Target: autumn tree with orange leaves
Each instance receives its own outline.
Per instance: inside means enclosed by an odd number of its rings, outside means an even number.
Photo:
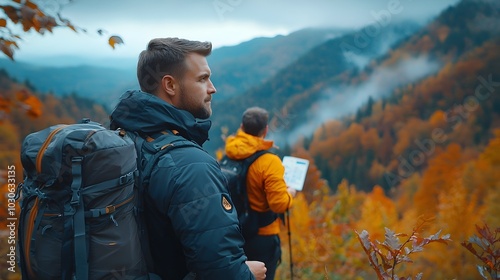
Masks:
[[[15,50],[19,48],[18,43],[23,36],[14,31],[17,27],[21,27],[23,32],[33,31],[41,35],[47,32],[52,33],[54,28],[67,28],[75,32],[80,32],[87,33],[86,29],[77,26],[71,23],[71,21],[61,16],[61,10],[66,2],[59,0],[33,1],[27,0],[11,0],[6,2],[9,4],[0,5],[0,10],[3,11],[3,15],[0,14],[0,50],[13,61]],[[108,38],[109,45],[114,48],[116,44],[123,44],[123,40],[119,36],[113,35]],[[105,32],[101,29],[96,32],[102,36]],[[70,0],[67,3],[74,1]]]
[[[16,33],[15,29],[22,28],[22,32],[26,33],[32,31],[42,35],[48,32],[52,33],[55,28],[66,28],[76,32],[80,32],[87,33],[86,29],[77,26],[71,23],[71,21],[61,16],[61,10],[64,5],[73,1],[52,0],[42,1],[18,0],[9,0],[6,4],[0,5],[0,50],[13,61],[15,50],[19,49],[18,43],[24,35]],[[38,117],[42,114],[40,102],[37,97],[24,90],[9,94],[7,90],[0,90],[0,122],[8,116],[12,109],[18,107],[24,109],[28,116],[33,117]],[[119,36],[113,35],[108,38],[109,45],[114,49],[116,44],[123,44],[123,40]],[[106,32],[99,28],[96,33],[102,35]]]

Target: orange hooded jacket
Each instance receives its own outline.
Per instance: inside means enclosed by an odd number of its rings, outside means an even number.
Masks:
[[[288,193],[286,184],[284,180],[284,167],[279,157],[270,153],[266,153],[258,158],[249,168],[247,175],[247,191],[251,208],[256,211],[263,212],[270,210],[276,213],[283,213],[292,206],[292,196]],[[225,152],[228,157],[234,159],[244,159],[250,156],[254,153],[260,150],[267,150],[273,147],[273,141],[251,135],[246,133],[239,129],[236,134],[228,137],[226,143]],[[259,229],[258,235],[269,235],[278,234],[280,231],[279,218],[269,225]]]

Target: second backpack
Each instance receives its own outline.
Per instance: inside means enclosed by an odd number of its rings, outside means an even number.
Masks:
[[[221,159],[220,164],[222,172],[227,179],[228,187],[232,202],[237,212],[240,227],[243,237],[247,240],[257,235],[259,228],[270,224],[277,218],[277,214],[271,211],[263,212],[258,212],[252,209],[251,208],[247,193],[247,187],[246,182],[248,169],[253,162],[262,155],[269,152],[265,150],[260,150],[244,160],[235,160],[225,156]]]

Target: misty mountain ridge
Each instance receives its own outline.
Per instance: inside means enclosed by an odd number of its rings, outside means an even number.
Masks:
[[[253,39],[234,46],[217,48],[207,58],[213,74],[211,78],[218,91],[217,96],[217,100],[224,100],[234,96],[240,95],[250,88],[260,84],[274,75],[279,71],[307,52],[312,48],[332,38],[340,36],[350,31],[346,29],[332,28],[307,28],[285,35],[280,35],[273,37],[262,37]]]
[[[261,106],[271,112],[271,121],[279,132],[271,131],[270,135],[280,146],[296,140],[295,136],[304,134],[295,132],[293,128],[306,126],[313,129],[316,127],[311,124],[318,124],[325,120],[324,118],[315,119],[316,114],[308,113],[308,109],[319,113],[315,103],[324,103],[325,93],[337,95],[339,91],[326,90],[335,86],[342,86],[343,80],[355,77],[372,61],[387,54],[388,50],[392,47],[420,30],[421,26],[411,21],[394,21],[378,31],[375,36],[367,36],[365,28],[349,32],[330,39],[312,49],[278,72],[263,83],[252,88],[242,95],[226,100],[214,102],[213,126],[210,143],[206,144],[209,150],[216,149],[223,144],[218,135],[223,127],[227,127],[231,134],[239,127],[241,113],[249,106]],[[356,107],[350,112],[346,111],[343,104],[338,104],[340,112],[355,113]],[[283,123],[282,119],[288,119],[286,128],[278,128],[276,123]],[[356,103],[360,106],[368,101],[358,96]],[[357,43],[360,39],[367,37],[366,43],[362,45]],[[332,108],[325,108],[329,113],[338,108],[336,106]],[[333,114],[321,113],[321,116],[333,116]]]
[[[491,25],[499,19],[498,2],[464,0],[455,6],[445,9],[441,14],[424,26],[409,22],[391,21],[378,27],[365,27],[358,30],[316,29],[306,29],[288,35],[269,38],[257,38],[234,46],[215,49],[208,59],[213,72],[213,79],[218,91],[213,100],[212,127],[209,140],[204,146],[211,154],[223,146],[222,133],[234,133],[239,126],[242,112],[249,106],[262,106],[270,112],[270,136],[280,146],[289,146],[301,138],[308,137],[326,122],[333,120],[351,121],[361,119],[371,112],[371,105],[381,99],[386,103],[397,103],[401,97],[395,95],[405,88],[414,86],[461,59],[464,54],[499,35],[499,25]],[[115,76],[121,83],[115,82],[110,78],[99,87],[89,78],[83,83],[74,83],[80,87],[87,86],[90,92],[110,107],[126,89],[137,88],[134,68],[128,73]],[[39,71],[35,76],[48,83],[66,76],[76,80],[78,76],[67,75],[72,71],[83,73],[86,68],[75,68],[64,72],[57,72],[54,77]],[[41,88],[30,80],[36,89]],[[103,71],[119,73],[108,69]],[[103,90],[107,86],[114,88]],[[102,76],[109,78],[109,73]]]
[[[390,24],[376,36],[371,38],[366,47],[349,52],[348,43],[356,42],[356,36],[360,36],[361,29],[357,35],[347,34],[340,38],[334,39],[312,50],[298,61],[298,65],[291,65],[284,70],[289,71],[294,68],[303,69],[302,73],[298,72],[282,72],[283,77],[277,76],[272,80],[279,80],[283,83],[287,80],[297,81],[290,84],[286,93],[283,86],[273,87],[266,86],[244,94],[248,98],[252,98],[252,94],[262,97],[267,91],[269,100],[280,100],[267,107],[273,114],[275,123],[283,123],[283,118],[291,118],[285,122],[287,129],[281,129],[276,125],[278,131],[272,135],[279,145],[286,145],[308,135],[326,121],[336,119],[344,119],[355,115],[364,105],[379,99],[394,99],[394,91],[416,84],[427,77],[434,75],[445,66],[458,60],[469,51],[500,35],[500,25],[491,23],[499,22],[500,6],[498,2],[484,1],[463,1],[455,6],[447,8],[433,21],[409,34],[407,31],[399,42],[394,38],[390,39],[392,34]],[[328,53],[326,49],[330,50],[330,57],[338,57],[333,62],[346,68],[340,72],[328,71],[324,77],[318,79],[318,73],[314,74],[308,85],[304,87],[304,73],[308,72],[305,63],[314,61],[314,57],[324,57]],[[396,34],[404,33],[406,24],[393,26]],[[340,49],[344,56],[338,56],[335,50]],[[373,58],[368,55],[373,50]],[[299,62],[304,58],[304,63]]]
[[[403,61],[399,62],[395,65],[390,67],[382,67],[368,76],[362,84],[350,85],[341,84],[323,89],[319,94],[318,98],[302,116],[296,114],[288,117],[295,119],[296,124],[287,131],[279,130],[270,133],[270,137],[272,137],[279,146],[288,145],[293,145],[295,141],[307,135],[311,135],[324,123],[330,120],[338,120],[346,118],[370,102],[389,97],[394,90],[402,86],[413,83],[423,78],[436,73],[440,69],[442,65],[436,61],[431,59],[427,56],[413,57]]]

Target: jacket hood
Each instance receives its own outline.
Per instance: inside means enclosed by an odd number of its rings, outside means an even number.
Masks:
[[[192,114],[187,111],[179,109],[151,94],[136,90],[125,92],[111,114],[110,119],[110,129],[122,128],[129,131],[138,132],[139,134],[152,136],[154,134],[167,130],[177,130],[181,136],[189,140],[192,140],[201,145],[208,139],[208,134],[211,124],[211,120],[197,120]]]
[[[236,135],[232,135],[227,138],[226,143],[225,150],[226,154],[229,158],[236,159],[244,159],[248,157],[256,152],[260,150],[267,150],[273,147],[274,142],[263,138],[251,135],[246,133],[239,128]]]

